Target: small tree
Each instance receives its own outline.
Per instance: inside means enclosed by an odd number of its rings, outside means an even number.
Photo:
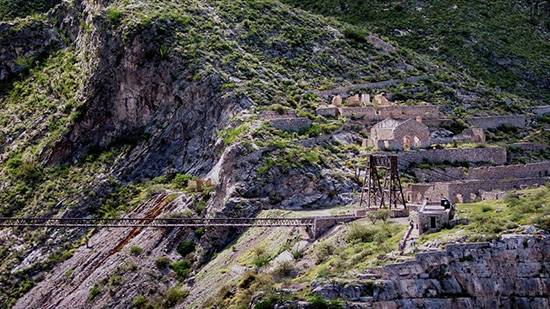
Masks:
[[[384,221],[382,222],[386,223],[388,219],[389,219],[391,215],[391,211],[387,209],[381,209],[376,211],[376,215],[378,219]]]
[[[185,240],[183,240],[177,247],[176,251],[183,257],[187,256],[189,254],[195,250],[195,243],[191,241]]]
[[[376,224],[376,222],[378,219],[378,217],[376,211],[371,211],[373,212],[367,212],[367,217],[371,222],[372,224]]]

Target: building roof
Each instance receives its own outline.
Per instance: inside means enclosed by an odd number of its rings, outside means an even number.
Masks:
[[[376,130],[376,135],[378,140],[391,140],[395,139],[394,132],[395,134],[395,130],[401,126],[410,122],[416,122],[416,120],[411,118],[406,120],[399,120],[388,118],[374,125],[371,130]]]
[[[404,121],[397,120],[389,118],[386,118],[386,119],[374,125],[373,128],[381,128],[394,129],[404,122]]]

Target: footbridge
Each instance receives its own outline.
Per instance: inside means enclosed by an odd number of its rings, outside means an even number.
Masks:
[[[62,229],[85,228],[183,228],[206,227],[302,227],[306,229],[311,238],[316,238],[333,226],[338,224],[350,222],[363,217],[355,213],[354,215],[302,217],[244,218],[121,218],[117,219],[105,218],[56,218],[22,217],[17,218],[11,217],[0,217],[0,228],[23,228],[27,227],[34,228],[49,228]]]

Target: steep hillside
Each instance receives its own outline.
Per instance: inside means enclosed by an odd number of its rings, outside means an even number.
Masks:
[[[489,87],[496,87],[533,100],[548,101],[550,97],[549,86],[550,57],[549,32],[550,28],[548,4],[532,1],[495,1],[489,2],[467,1],[385,1],[307,0],[303,1],[285,0],[287,2],[302,8],[360,26],[389,38],[394,41],[421,54],[429,55],[432,59],[445,62],[456,68],[484,81]]]
[[[8,21],[18,17],[23,17],[34,14],[44,13],[55,6],[61,2],[61,0],[35,0],[31,1],[19,0],[0,0],[0,21]]]

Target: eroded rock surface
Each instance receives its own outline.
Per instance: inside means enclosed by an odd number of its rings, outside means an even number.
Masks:
[[[388,265],[381,269],[382,279],[373,281],[335,282],[328,283],[316,282],[313,286],[313,292],[327,299],[341,298],[354,303],[359,308],[367,307],[382,308],[493,308],[497,307],[546,308],[550,305],[548,298],[550,294],[550,274],[548,270],[550,251],[550,237],[546,235],[504,235],[501,240],[489,243],[450,244],[442,251],[417,254],[415,260],[398,264]]]

